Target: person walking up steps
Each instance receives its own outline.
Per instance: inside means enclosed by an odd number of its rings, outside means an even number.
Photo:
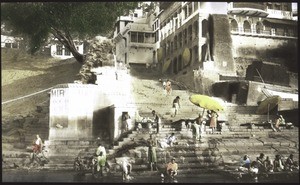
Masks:
[[[174,112],[174,118],[176,116],[178,112],[180,107],[180,103],[179,102],[180,98],[178,95],[173,101],[172,108],[173,106]]]
[[[168,79],[166,83],[166,87],[165,87],[167,95],[170,95],[172,91],[171,83],[169,79]]]

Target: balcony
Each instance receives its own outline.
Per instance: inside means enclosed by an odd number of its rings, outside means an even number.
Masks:
[[[295,33],[290,32],[278,31],[274,29],[268,30],[263,30],[257,29],[259,30],[243,29],[239,30],[238,28],[232,28],[231,30],[231,34],[236,35],[244,35],[256,37],[271,37],[290,38],[297,39],[297,34]]]
[[[147,48],[150,49],[148,48],[153,49],[155,47],[155,43],[141,43],[135,42],[131,42],[127,45],[130,47],[135,48]]]
[[[269,13],[268,18],[286,19],[290,19],[289,20],[293,19],[292,12],[288,11],[277,10],[271,9],[267,9],[268,15]]]
[[[232,7],[230,8],[249,8],[254,9],[265,10],[265,6],[264,5],[260,3],[248,2],[233,2],[235,3],[231,3],[228,5]]]
[[[269,13],[266,11],[264,10],[266,9],[264,5],[260,3],[246,2],[237,2],[233,3],[233,2],[228,4],[228,13],[231,14],[235,14],[249,16],[253,16],[264,17],[268,16]]]

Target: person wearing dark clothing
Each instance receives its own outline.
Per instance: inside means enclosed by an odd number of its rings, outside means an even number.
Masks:
[[[266,170],[264,165],[265,155],[262,153],[261,152],[259,157],[257,157],[257,161],[256,159],[258,166],[259,172],[265,172]]]
[[[178,95],[173,101],[173,105],[172,106],[174,110],[174,118],[176,116],[178,112],[180,107],[180,103],[179,102],[180,98]]]
[[[294,162],[293,154],[289,154],[291,155],[286,159],[285,165],[285,169],[291,171],[295,170],[299,170],[299,166],[297,162],[295,160]]]
[[[154,109],[152,112],[153,118],[153,122],[156,123],[156,133],[160,133],[159,132],[161,125],[161,120],[155,111]]]

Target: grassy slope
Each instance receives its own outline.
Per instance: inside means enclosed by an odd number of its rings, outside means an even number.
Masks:
[[[17,98],[49,88],[57,84],[72,82],[78,78],[77,75],[81,66],[80,64],[73,59],[63,60],[54,60],[53,58],[42,56],[30,56],[19,50],[2,50],[1,51],[1,92],[2,102]],[[19,114],[24,115],[28,114],[36,109],[36,105],[45,101],[48,99],[47,90],[46,92],[33,96],[2,105],[2,119],[13,117]]]

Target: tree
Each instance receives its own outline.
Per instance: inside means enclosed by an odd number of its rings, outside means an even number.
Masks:
[[[103,33],[105,35],[109,33],[113,30],[115,22],[120,15],[126,15],[129,11],[137,6],[138,2],[116,2],[111,2],[27,2],[1,3],[1,21],[6,26],[12,29],[15,34],[19,34],[29,39],[30,51],[33,54],[39,50],[48,39],[52,35],[70,51],[78,62],[84,63],[85,57],[77,51],[73,41],[75,39],[87,39]]]

